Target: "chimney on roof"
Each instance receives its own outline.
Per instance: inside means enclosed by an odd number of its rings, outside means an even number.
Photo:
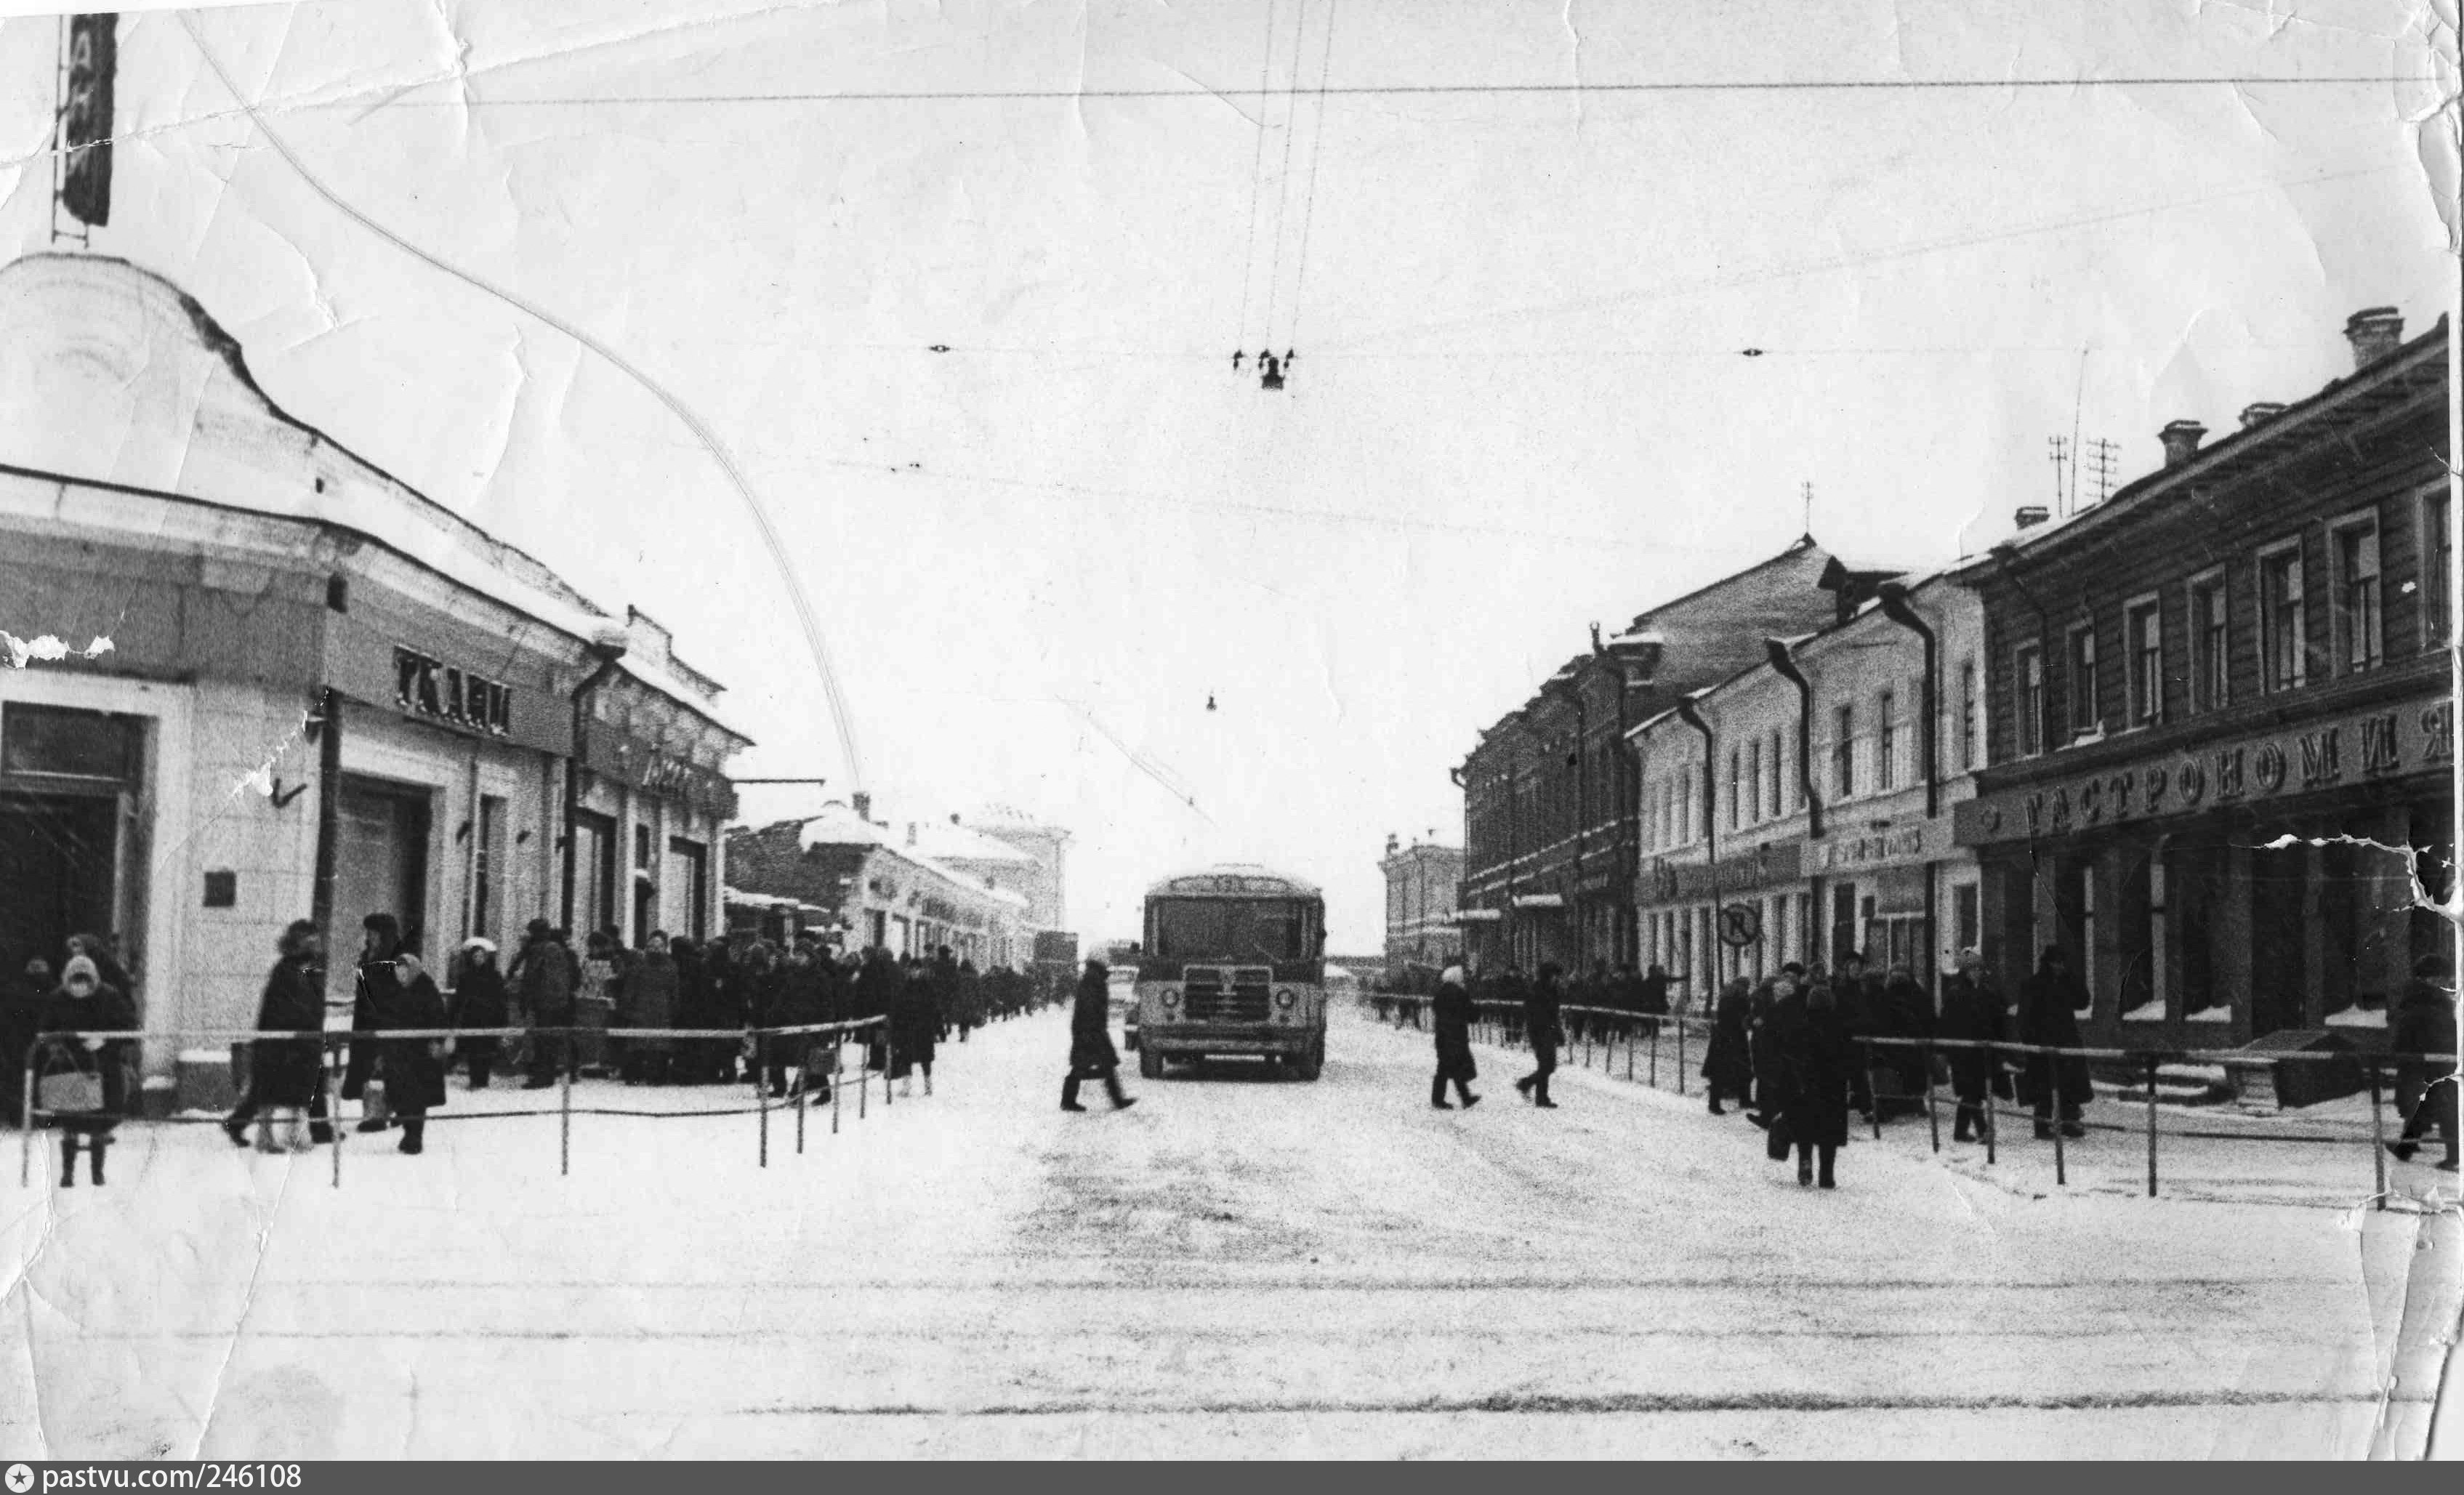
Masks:
[[[954,812],[949,815],[950,823],[955,825],[960,824],[960,817],[958,813]]]
[[[911,848],[915,846],[917,840],[917,823],[911,822],[907,824],[905,845]]]
[[[2014,523],[2016,528],[2023,531],[2046,523],[2050,517],[2050,510],[2044,505],[2022,505],[2014,511]]]
[[[2287,407],[2284,404],[2270,402],[2256,402],[2245,407],[2238,415],[2240,425],[2246,430],[2282,414]]]
[[[2182,465],[2195,456],[2207,430],[2203,424],[2191,419],[2180,419],[2168,423],[2159,434],[2165,452],[2165,466],[2168,469]]]
[[[2345,335],[2352,347],[2357,371],[2365,369],[2393,352],[2402,342],[2403,319],[2394,307],[2375,307],[2357,312],[2347,321]]]
[[[860,819],[870,824],[871,799],[868,791],[857,791],[850,794],[850,806]]]

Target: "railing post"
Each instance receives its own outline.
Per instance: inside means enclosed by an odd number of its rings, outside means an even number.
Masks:
[[[1935,1050],[1932,1041],[1928,1038],[1922,1051],[1925,1091],[1924,1098],[1928,1120],[1932,1151],[1938,1154],[1942,1149],[1937,1100],[1934,1084]]]
[[[1681,1014],[1676,1020],[1678,1042],[1676,1059],[1678,1094],[1682,1097],[1685,1095],[1686,1066],[1686,1021]]]
[[[885,1107],[894,1104],[894,1088],[891,1077],[895,1069],[895,1038],[889,1019],[885,1018],[882,1022],[884,1063],[883,1066]]]
[[[1657,1074],[1659,1044],[1662,1022],[1661,1015],[1653,1015],[1649,1030],[1648,1073],[1647,1083],[1650,1088],[1657,1088]]]
[[[2158,1058],[2151,1052],[2145,1057],[2147,1096],[2146,1105],[2147,1132],[2147,1195],[2151,1199],[2158,1195],[2158,1118],[2157,1104]]]
[[[2371,1146],[2374,1167],[2374,1207],[2379,1210],[2386,1210],[2388,1186],[2387,1174],[2382,1104],[2381,1070],[2374,1059],[2365,1060],[2368,1071],[2371,1115]],[[2425,1104],[2430,1093],[2425,1089]]]
[[[1998,1045],[1989,1043],[1985,1046],[1989,1061],[1984,1109],[1988,1166],[1993,1166],[1997,1161],[1998,1119],[1999,1112],[1994,1082],[2002,1076],[2002,1056]]]
[[[2052,1115],[2057,1166],[2057,1185],[2066,1186],[2066,1153],[2065,1146],[2067,1123],[2061,1099],[2062,1078],[2058,1054],[2048,1048],[2044,1056],[2047,1060],[2046,1082],[2046,1097]]]
[[[340,1189],[341,1168],[341,1141],[344,1130],[339,1109],[339,1097],[333,1082],[333,1070],[336,1046],[330,1039],[320,1039],[320,1087],[327,1109],[331,1164],[331,1180],[333,1188]]]
[[[869,1075],[869,1022],[858,1029],[860,1040],[866,1045],[867,1053],[859,1058],[859,1119],[864,1119],[868,1113]]]
[[[39,1036],[29,1044],[23,1072],[25,1087],[21,1096],[21,1187],[30,1187],[36,1080],[35,1073],[36,1058],[41,1043]]]
[[[571,1122],[571,1089],[574,1071],[578,1066],[578,1047],[574,1052],[572,1061],[563,1066],[561,1088],[561,1176],[569,1176]],[[568,1043],[575,1042],[574,1037],[568,1033]]]
[[[806,1109],[811,1050],[809,1046],[812,1034],[804,1036],[807,1046],[803,1051],[805,1063],[798,1067],[796,1097],[797,1102],[796,1120],[796,1153],[801,1156],[804,1151]]]
[[[1870,1114],[1873,1139],[1879,1142],[1881,1138],[1882,1101],[1876,1085],[1876,1072],[1874,1059],[1874,1044],[1869,1038],[1860,1037],[1857,1040],[1863,1053],[1863,1062],[1867,1082],[1867,1090],[1872,1109]]]
[[[759,1166],[766,1169],[768,1154],[768,1104],[769,1094],[766,1072],[766,1035],[757,1031],[754,1036],[754,1063],[757,1097]]]
[[[831,1088],[832,1097],[831,1133],[835,1136],[839,1133],[841,1118],[841,1096],[843,1089],[843,1052],[845,1032],[843,1028],[834,1026],[832,1030]]]

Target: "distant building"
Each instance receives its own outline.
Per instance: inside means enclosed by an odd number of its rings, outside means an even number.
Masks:
[[[1034,859],[1036,870],[1016,874],[1002,885],[1023,891],[1029,899],[1028,924],[1039,931],[1066,932],[1069,927],[1067,904],[1066,847],[1071,833],[1061,827],[1043,824],[1009,806],[993,805],[969,820],[973,829],[1025,852]]]
[[[1455,917],[1465,858],[1463,848],[1418,843],[1405,847],[1390,835],[1380,868],[1386,879],[1385,976],[1397,983],[1407,978],[1410,967],[1440,968],[1460,958],[1463,940]]]
[[[801,927],[830,929],[848,947],[883,947],[894,955],[924,955],[944,945],[979,967],[1026,965],[1035,945],[1029,896],[980,874],[925,855],[920,824],[902,837],[867,818],[858,807],[832,801],[819,816],[728,830],[731,906],[743,908],[756,920],[785,919],[792,912]],[[755,899],[796,900],[797,911]]]

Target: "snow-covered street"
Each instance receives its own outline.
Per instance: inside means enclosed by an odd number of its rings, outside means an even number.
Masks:
[[[2356,1456],[2421,1451],[2434,1386],[2380,1391],[2393,1360],[2453,1311],[2454,1217],[2011,1190],[1894,1145],[1847,1148],[1837,1193],[1800,1190],[1743,1123],[1642,1087],[1566,1070],[1553,1114],[1516,1100],[1514,1056],[1482,1049],[1484,1105],[1465,1114],[1428,1108],[1426,1039],[1341,1014],[1321,1083],[1265,1082],[1230,1064],[1205,1078],[1130,1083],[1139,1108],[1066,1116],[1055,1109],[1067,1020],[1053,1012],[945,1046],[938,1095],[811,1125],[800,1157],[789,1116],[774,1116],[769,1168],[757,1166],[754,1117],[579,1120],[570,1177],[559,1178],[555,1117],[438,1124],[420,1159],[354,1138],[338,1191],[323,1153],[281,1159],[231,1149],[211,1127],[131,1129],[106,1189],[34,1187],[0,1184],[10,1277],[0,1443],[45,1457],[1517,1456]],[[591,1099],[626,1105],[651,1093],[593,1086]],[[669,1092],[715,1105],[744,1092]]]

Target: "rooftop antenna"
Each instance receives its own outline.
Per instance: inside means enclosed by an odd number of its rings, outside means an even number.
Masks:
[[[2094,489],[2093,502],[2101,504],[2110,496],[2116,457],[2119,451],[2118,444],[2100,436],[2090,440],[2083,451],[2082,459],[2092,480]]]
[[[1811,517],[1814,499],[1814,487],[1810,480],[1801,483],[1800,489],[1803,521],[1803,534],[1810,539],[1812,531]]]
[[[2067,517],[2069,510],[2066,495],[2065,472],[2071,465],[2070,439],[2059,435],[2049,436],[2049,458],[2055,470],[2055,513],[2060,517]]]

